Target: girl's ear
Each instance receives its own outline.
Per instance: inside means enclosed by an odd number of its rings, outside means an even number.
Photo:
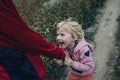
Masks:
[[[73,41],[77,41],[76,40],[75,36],[72,41],[75,42]]]
[[[75,41],[79,41],[78,40],[77,38],[73,38],[74,43]]]

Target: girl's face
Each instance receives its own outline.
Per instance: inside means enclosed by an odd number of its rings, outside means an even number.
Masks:
[[[74,43],[75,45],[75,40],[74,39],[70,33],[61,28],[57,31],[57,41],[60,47],[64,49],[66,48],[67,49],[73,49]]]

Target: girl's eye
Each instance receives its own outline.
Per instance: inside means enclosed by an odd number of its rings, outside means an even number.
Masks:
[[[64,34],[60,34],[62,36],[66,36]]]

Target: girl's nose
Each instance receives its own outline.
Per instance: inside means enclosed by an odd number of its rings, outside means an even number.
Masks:
[[[61,39],[60,35],[58,35],[56,39],[58,40]]]

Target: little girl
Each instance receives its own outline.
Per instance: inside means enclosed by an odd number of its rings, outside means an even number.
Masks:
[[[67,21],[63,21],[57,24],[57,41],[60,47],[64,49],[66,53],[66,59],[65,57],[64,63],[62,63],[63,61],[62,61],[55,59],[54,59],[56,63],[62,65],[60,64],[64,64],[65,65],[70,67],[69,75],[68,76],[68,80],[92,80],[92,76],[94,68],[94,64],[92,56],[93,48],[93,46],[87,42],[86,41],[84,37],[84,31],[82,29],[81,25],[74,21],[69,20]]]

